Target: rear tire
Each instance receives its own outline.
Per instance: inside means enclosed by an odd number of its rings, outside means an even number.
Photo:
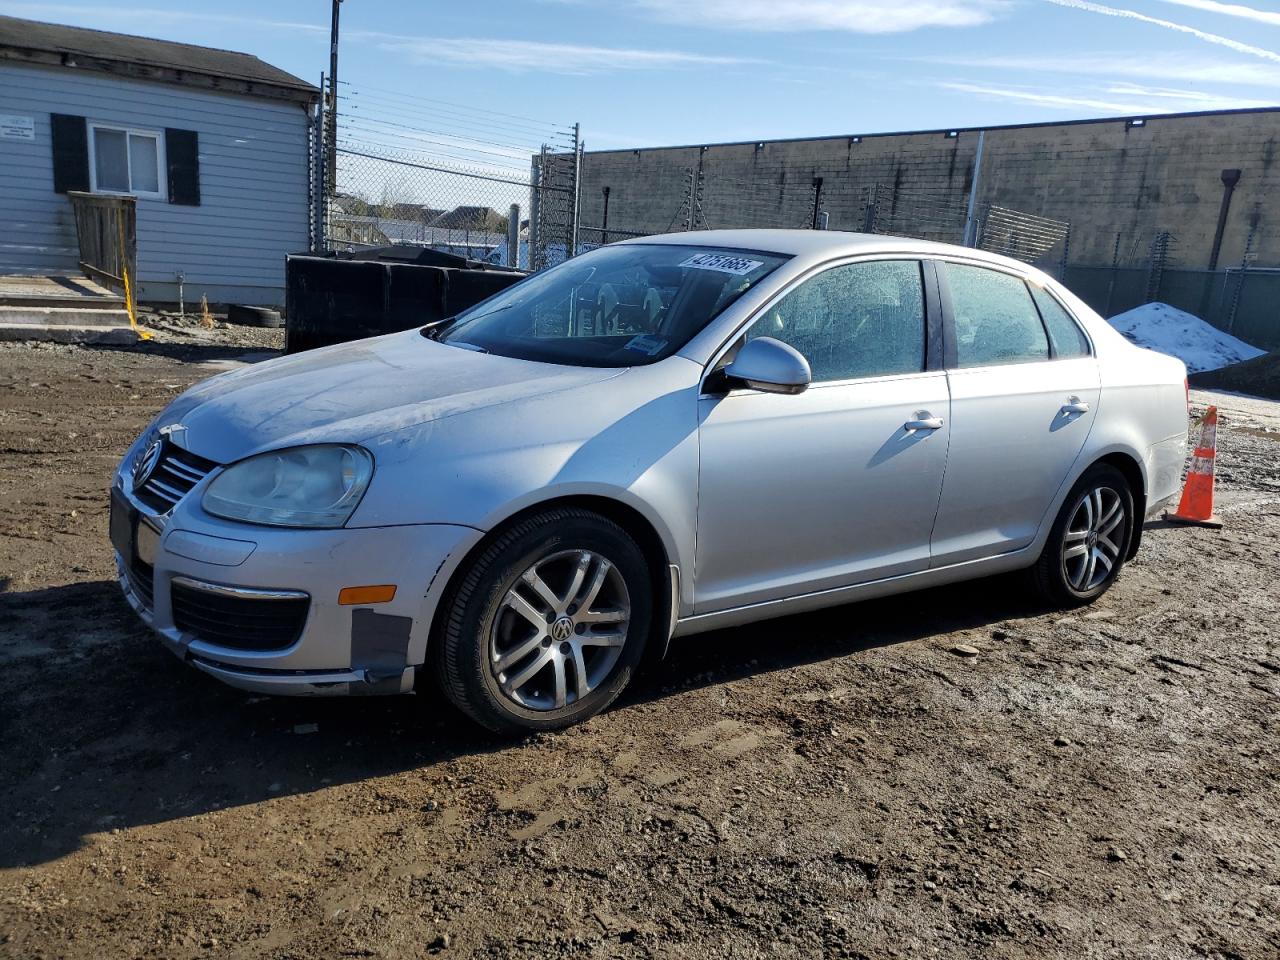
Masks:
[[[643,654],[651,623],[653,584],[643,552],[624,529],[601,515],[577,508],[560,508],[524,519],[496,537],[470,564],[443,603],[446,618],[435,647],[435,672],[447,697],[465,713],[490,730],[510,734],[557,730],[580,722],[608,707],[625,688]]]
[[[1033,586],[1043,599],[1054,607],[1069,608],[1089,604],[1106,592],[1115,581],[1126,558],[1134,531],[1134,503],[1131,489],[1123,473],[1109,464],[1096,464],[1085,472],[1071,489],[1054,523],[1039,559],[1030,572]]]

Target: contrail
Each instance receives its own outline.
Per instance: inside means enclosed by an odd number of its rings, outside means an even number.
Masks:
[[[1047,2],[1060,6],[1116,17],[1132,19],[1160,26],[1179,32],[1194,36],[1202,40],[1229,48],[1239,52],[1274,62],[1280,63],[1280,53],[1253,46],[1185,25],[1149,16],[1135,11],[1110,7],[1087,0],[1047,0]]]
[[[1265,11],[1237,4],[1218,2],[1218,0],[1163,0],[1165,2],[1213,13],[1244,18],[1272,25],[1280,25],[1280,13]]]

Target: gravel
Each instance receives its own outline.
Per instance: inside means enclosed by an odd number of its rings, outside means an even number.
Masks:
[[[1148,524],[1141,553],[1112,591],[1087,611],[1045,611],[1028,602],[1015,577],[965,584],[687,639],[605,715],[566,733],[503,742],[478,732],[431,694],[393,699],[283,700],[242,695],[180,664],[139,625],[113,584],[104,490],[124,446],[172,395],[246,352],[280,345],[244,328],[123,349],[0,345],[0,645],[0,957],[550,957],[1263,957],[1280,955],[1280,776],[1275,733],[1279,709],[1280,421],[1274,403],[1238,413],[1220,396],[1218,511],[1227,522],[1221,532]],[[982,655],[959,660],[952,648],[982,646]]]

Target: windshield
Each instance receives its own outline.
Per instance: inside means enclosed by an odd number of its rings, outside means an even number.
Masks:
[[[676,352],[726,308],[788,258],[773,254],[708,247],[647,244],[623,244],[599,248],[527,279],[464,312],[439,339],[453,345],[521,359],[580,366],[625,367],[653,363]]]

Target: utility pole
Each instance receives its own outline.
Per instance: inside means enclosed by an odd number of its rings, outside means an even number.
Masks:
[[[337,111],[337,83],[340,7],[342,0],[332,0],[330,55],[327,122],[326,179],[329,195],[336,193],[336,174],[337,166],[336,159]]]

